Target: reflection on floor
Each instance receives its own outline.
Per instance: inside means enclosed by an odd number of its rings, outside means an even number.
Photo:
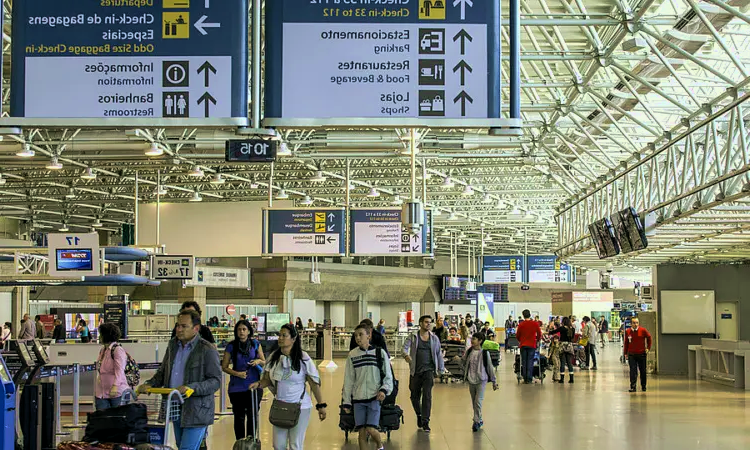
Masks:
[[[543,385],[517,385],[508,353],[497,372],[501,387],[497,392],[488,391],[484,403],[484,428],[476,434],[471,431],[471,406],[467,387],[462,384],[437,384],[433,392],[433,415],[430,435],[417,430],[413,410],[409,404],[408,367],[402,359],[393,361],[397,377],[402,383],[397,403],[405,410],[405,423],[399,431],[394,432],[385,449],[447,449],[454,450],[477,449],[630,449],[709,450],[750,449],[750,394],[712,384],[690,382],[683,378],[651,377],[648,393],[627,393],[626,367],[618,362],[620,347],[615,344],[600,352],[599,372],[576,372],[575,384],[552,384],[550,375]],[[307,435],[305,450],[357,449],[356,435],[345,442],[343,432],[338,429],[338,405],[343,381],[343,367],[322,375],[325,400],[332,406],[327,420],[323,423],[313,417]],[[210,450],[231,449],[234,440],[231,416],[225,416],[210,429],[209,446]],[[261,431],[263,449],[272,449],[271,427],[265,417]],[[263,412],[267,414],[269,403],[267,399],[263,404]]]

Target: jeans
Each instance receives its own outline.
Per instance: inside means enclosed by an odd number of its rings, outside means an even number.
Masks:
[[[179,450],[197,450],[199,449],[207,430],[207,427],[181,427],[180,422],[174,421],[172,424],[174,431],[177,448]]]
[[[587,369],[593,362],[593,364],[592,368],[597,366],[596,355],[596,346],[595,342],[587,344],[586,349],[586,365]]]
[[[607,342],[608,342],[608,331],[603,331],[599,334],[600,338],[602,347],[605,347]]]
[[[526,382],[533,382],[534,366],[534,356],[537,348],[531,347],[521,347],[521,374]]]
[[[565,373],[566,365],[570,374],[573,375],[573,366],[574,356],[572,353],[560,352],[560,368],[561,378]]]
[[[309,423],[312,409],[302,409],[300,413],[298,424],[293,429],[286,429],[273,426],[273,446],[274,450],[302,450],[304,446],[305,436]]]
[[[646,388],[647,378],[646,370],[647,362],[647,354],[644,353],[640,354],[629,354],[628,358],[630,373],[630,388],[635,389],[638,376],[638,372],[640,372],[641,386],[644,390]]]
[[[260,405],[263,395],[263,389],[257,389],[254,394],[250,391],[243,391],[228,394],[232,406],[232,410],[234,418],[234,431],[236,440],[242,439],[248,436],[255,437],[256,422],[255,421],[258,416]]]
[[[469,384],[470,396],[471,396],[473,411],[473,422],[478,424],[482,422],[482,407],[484,398],[485,390],[487,384],[486,382],[482,382],[478,384]]]
[[[428,371],[411,376],[410,380],[411,402],[417,416],[422,422],[417,425],[421,426],[425,423],[429,423],[431,413],[432,395],[432,389],[434,385],[434,372]]]
[[[122,396],[114,398],[95,398],[95,407],[96,411],[100,411],[120,406],[122,398]]]

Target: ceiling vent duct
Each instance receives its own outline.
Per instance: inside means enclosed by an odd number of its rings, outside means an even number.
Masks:
[[[422,203],[417,201],[411,201],[403,204],[402,209],[402,224],[406,231],[412,234],[416,234],[420,232],[424,224],[424,207]]]

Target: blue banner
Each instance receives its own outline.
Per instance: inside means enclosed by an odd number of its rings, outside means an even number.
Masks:
[[[138,118],[247,118],[248,0],[24,0],[14,2],[12,28],[11,117]]]
[[[341,209],[302,209],[274,210],[264,210],[264,223],[263,254],[275,255],[314,256],[335,255],[345,255],[345,211]]]

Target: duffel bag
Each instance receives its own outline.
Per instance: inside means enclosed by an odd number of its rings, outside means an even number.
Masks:
[[[146,405],[134,403],[94,412],[88,414],[87,424],[83,440],[87,442],[111,442],[123,444],[140,444],[149,442],[147,410]]]
[[[354,416],[353,409],[350,409],[347,413],[341,405],[340,409],[339,428],[343,431],[353,431],[355,427],[355,420]]]
[[[384,405],[381,407],[380,424],[381,429],[386,430],[398,430],[403,422],[403,412],[401,408],[397,405]]]

